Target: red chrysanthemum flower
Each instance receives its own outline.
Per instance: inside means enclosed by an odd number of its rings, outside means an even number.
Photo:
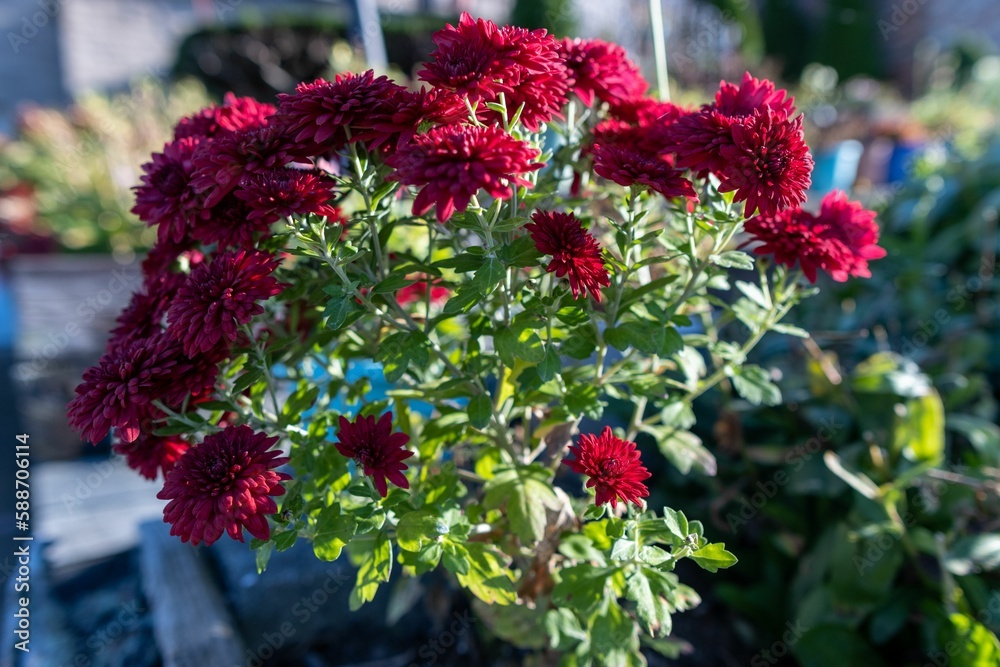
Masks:
[[[270,236],[270,226],[278,217],[264,218],[254,216],[254,210],[242,199],[236,196],[236,192],[231,192],[213,207],[199,210],[191,231],[191,236],[204,244],[218,244],[219,248],[253,249],[257,240]]]
[[[185,137],[166,144],[162,153],[154,153],[150,161],[142,166],[144,173],[141,177],[142,184],[136,187],[136,202],[131,211],[149,226],[158,225],[158,239],[180,244],[186,235],[192,210],[198,198],[192,183],[195,168],[193,159],[199,144],[197,139]]]
[[[254,316],[263,312],[263,308],[258,302],[279,294],[285,288],[271,275],[280,262],[275,256],[265,252],[242,250],[238,252],[226,252],[195,268],[178,291],[168,312],[168,332],[181,343],[185,352],[190,355],[211,351],[221,346],[227,346],[237,339],[240,326],[249,322]]]
[[[431,59],[418,74],[419,78],[435,87],[454,91],[471,102],[490,101],[496,98],[500,92],[510,92],[508,76],[514,64],[512,51],[503,32],[494,22],[483,19],[473,19],[468,13],[462,12],[457,26],[448,25],[435,33],[432,38],[436,46]]]
[[[186,276],[165,271],[146,276],[142,288],[132,294],[129,305],[121,312],[116,321],[116,326],[111,330],[108,349],[122,345],[134,340],[145,339],[162,330],[167,310],[178,288],[184,283]]]
[[[721,155],[725,162],[721,176],[720,192],[735,191],[735,201],[745,201],[744,214],[749,219],[758,209],[762,215],[773,215],[779,210],[802,204],[806,198],[805,193],[810,184],[813,161],[805,142],[802,130],[802,116],[792,120],[770,110],[755,113],[744,121],[732,124],[732,145],[721,147]]]
[[[723,80],[712,104],[703,106],[701,110],[684,115],[673,124],[669,134],[673,149],[677,154],[679,167],[689,168],[702,173],[711,172],[719,174],[725,169],[726,162],[721,149],[734,143],[731,129],[733,125],[747,120],[755,113],[773,112],[776,120],[786,120],[795,113],[793,97],[788,96],[785,90],[776,89],[772,81],[755,79],[747,71],[739,86]]]
[[[423,301],[427,296],[428,286],[430,283],[430,291],[429,298],[432,305],[440,305],[447,301],[450,297],[452,292],[449,288],[439,284],[439,280],[432,280],[426,276],[419,276],[423,279],[417,281],[398,290],[395,294],[395,298],[400,305],[406,305],[414,302]]]
[[[320,172],[286,167],[246,175],[241,181],[239,189],[234,192],[235,196],[247,203],[250,209],[249,219],[270,223],[287,216],[312,214],[328,217],[332,223],[341,220],[339,208],[329,203],[334,195],[334,181]]]
[[[565,38],[559,42],[560,52],[573,77],[572,89],[586,106],[591,106],[595,98],[613,105],[622,101],[642,96],[648,88],[648,83],[644,80],[638,67],[628,57],[626,52],[621,46],[596,39],[588,40]]]
[[[747,221],[745,229],[760,245],[755,248],[756,254],[773,254],[776,262],[791,267],[798,264],[810,282],[815,282],[819,270],[827,271],[835,281],[844,282],[849,276],[869,277],[868,261],[886,256],[885,250],[877,245],[879,233],[874,212],[864,209],[859,203],[849,201],[843,192],[835,191],[824,197],[819,214],[815,215],[799,208],[788,209],[769,216],[757,216]]]
[[[851,201],[843,191],[833,191],[823,198],[817,218],[819,224],[825,227],[824,236],[839,240],[847,252],[841,266],[827,268],[835,282],[844,282],[850,276],[867,278],[871,276],[868,266],[868,260],[876,260],[886,256],[886,250],[878,245],[879,237],[879,228],[875,221],[876,213],[863,207],[859,202]]]
[[[423,186],[413,205],[413,215],[423,215],[436,203],[437,220],[446,222],[456,210],[464,212],[473,196],[482,188],[495,198],[506,199],[511,196],[511,187],[518,185],[531,186],[520,174],[541,168],[541,164],[530,162],[538,156],[538,151],[515,139],[499,128],[460,125],[456,126],[441,126],[414,137],[412,141],[386,160],[387,164],[395,169],[390,178],[407,185]]]
[[[610,427],[605,427],[599,437],[587,433],[580,436],[576,445],[570,447],[570,452],[574,455],[574,459],[564,458],[564,463],[574,471],[589,476],[586,487],[596,489],[595,503],[598,507],[610,501],[613,508],[617,506],[618,499],[641,506],[640,499],[648,496],[649,492],[643,481],[652,476],[641,463],[640,456],[635,443],[617,438]]]
[[[405,489],[409,488],[408,481],[403,473],[409,467],[403,461],[415,454],[405,448],[410,436],[401,432],[392,433],[392,413],[386,413],[376,422],[374,416],[358,417],[352,422],[341,416],[339,420],[338,442],[334,445],[342,455],[355,461],[365,475],[371,477],[375,487],[383,498],[388,493],[387,480],[399,487]]]
[[[293,145],[285,134],[279,128],[268,126],[223,134],[201,147],[194,156],[195,173],[191,185],[199,192],[205,195],[204,208],[214,207],[229,193],[237,187],[242,177],[246,174],[283,167],[290,162]]]
[[[573,214],[538,210],[532,216],[533,222],[525,226],[539,252],[552,256],[546,270],[561,278],[568,278],[574,298],[578,298],[588,292],[599,302],[603,299],[599,288],[610,286],[610,276],[604,265],[601,248],[595,237],[586,230]]]
[[[174,138],[179,139],[183,137],[210,138],[221,132],[231,132],[261,127],[266,125],[270,116],[276,111],[275,107],[248,97],[237,97],[230,92],[225,95],[222,106],[212,106],[202,110],[180,120],[175,127]]]
[[[132,442],[139,436],[141,422],[155,399],[172,406],[181,403],[189,394],[201,392],[214,381],[214,372],[208,380],[208,366],[196,368],[191,359],[184,356],[180,346],[161,331],[145,339],[132,340],[111,348],[102,356],[97,366],[88,369],[83,376],[83,381],[76,389],[77,396],[68,404],[67,413],[70,426],[79,432],[85,440],[94,443],[101,441],[112,427],[117,428],[123,441]]]
[[[152,480],[156,479],[158,472],[162,470],[164,477],[173,469],[176,463],[189,447],[189,443],[177,436],[157,436],[142,432],[132,443],[118,442],[112,448],[115,453],[125,457],[127,465],[147,479]]]
[[[210,435],[198,446],[190,448],[174,466],[157,498],[171,501],[164,507],[164,522],[171,524],[170,533],[193,545],[215,543],[225,531],[231,538],[243,542],[243,528],[260,541],[270,539],[270,529],[266,515],[277,513],[277,505],[272,496],[279,496],[286,493],[281,481],[292,479],[290,475],[273,470],[289,461],[279,450],[270,450],[279,438],[255,432],[247,425],[228,427],[221,432]]]
[[[599,175],[623,186],[639,185],[650,188],[668,198],[677,197],[685,197],[693,201],[698,201],[698,197],[690,181],[683,177],[683,172],[673,167],[665,156],[652,156],[618,145],[598,145],[594,150],[594,171]]]
[[[375,77],[373,70],[358,74],[338,74],[333,82],[318,79],[311,83],[298,84],[294,94],[280,94],[278,112],[275,117],[275,124],[282,126],[295,143],[295,155],[314,156],[338,150],[347,145],[348,141],[376,138],[377,134],[372,134],[372,114],[386,105],[394,96],[404,89],[384,76]]]

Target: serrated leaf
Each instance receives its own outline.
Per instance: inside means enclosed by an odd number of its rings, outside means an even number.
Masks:
[[[476,271],[471,284],[483,296],[489,295],[503,279],[505,274],[505,268],[501,262],[494,257],[489,257]]]
[[[506,567],[506,559],[495,547],[479,542],[469,542],[467,546],[469,562],[469,570],[467,574],[456,574],[460,584],[485,603],[490,604],[506,605],[514,603],[518,597],[513,585],[514,574]]]
[[[740,251],[728,251],[719,254],[710,256],[709,261],[721,267],[728,268],[735,268],[743,270],[748,270],[753,269],[754,265],[753,260],[747,253]]]
[[[545,354],[544,347],[540,338],[533,330],[525,328],[519,331],[513,328],[506,328],[500,330],[494,337],[494,343],[497,353],[507,366],[513,367],[517,359],[521,359],[530,363],[536,364],[544,360]]]
[[[376,537],[371,550],[365,553],[365,557],[358,569],[355,586],[351,593],[349,600],[349,607],[352,611],[356,611],[365,603],[373,600],[380,584],[389,581],[392,563],[392,544],[386,533],[380,532]]]
[[[401,549],[412,552],[418,552],[429,543],[438,541],[439,538],[450,533],[450,528],[443,518],[430,508],[403,514],[396,527],[397,543]]]
[[[525,543],[534,544],[538,542],[544,537],[547,524],[547,508],[558,509],[560,503],[551,486],[551,473],[542,466],[533,465],[510,468],[497,472],[484,486],[485,494],[482,505],[489,510],[504,507],[513,532]]]
[[[693,553],[690,557],[701,567],[710,572],[716,572],[720,569],[724,569],[730,567],[738,562],[737,558],[731,553],[725,550],[725,543],[712,543],[704,546]]]
[[[747,365],[732,371],[731,377],[735,389],[742,397],[752,404],[757,405],[767,405],[772,406],[781,403],[781,394],[779,388],[771,381],[768,372],[757,365]]]
[[[492,414],[492,402],[490,396],[486,394],[479,394],[470,399],[468,407],[468,415],[470,424],[475,428],[482,430],[489,424]]]
[[[313,549],[316,556],[325,561],[334,561],[339,557],[343,548],[355,533],[357,523],[352,515],[341,515],[339,506],[331,506],[322,510],[318,518],[313,543]]]

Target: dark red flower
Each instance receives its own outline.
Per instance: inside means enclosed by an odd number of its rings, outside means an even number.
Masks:
[[[552,256],[547,268],[548,272],[555,273],[558,278],[567,277],[575,299],[589,292],[599,303],[602,298],[600,287],[610,286],[610,277],[603,260],[601,248],[594,236],[589,233],[573,214],[538,210],[532,216],[533,222],[525,226],[540,253]]]
[[[201,147],[194,156],[195,170],[192,185],[198,192],[205,195],[204,208],[214,207],[229,193],[236,188],[245,174],[282,167],[292,161],[291,153],[294,146],[280,128],[268,126],[223,134]]]
[[[754,249],[757,254],[773,254],[776,262],[791,267],[798,264],[810,282],[815,282],[819,270],[826,271],[837,282],[846,281],[849,276],[869,277],[868,260],[878,259],[885,256],[885,250],[877,245],[879,234],[874,212],[866,210],[859,203],[849,201],[843,192],[835,191],[824,197],[819,214],[815,215],[799,208],[786,209],[773,215],[753,217],[746,222],[745,229],[759,245]]]
[[[132,340],[110,348],[101,358],[98,365],[85,371],[82,382],[76,389],[77,396],[68,404],[67,413],[70,426],[79,432],[85,440],[94,443],[101,441],[112,427],[117,428],[123,441],[132,442],[138,437],[142,420],[149,411],[154,400],[160,400],[171,406],[179,405],[190,394],[203,392],[215,379],[215,368],[206,364],[196,364],[182,353],[181,346],[159,331],[148,338]]]
[[[469,113],[463,101],[455,93],[440,89],[422,89],[416,92],[400,89],[392,93],[389,99],[379,104],[372,112],[368,120],[372,128],[364,134],[371,138],[368,142],[369,147],[385,146],[389,152],[409,142],[418,131],[421,125],[456,124],[468,119]]]
[[[263,307],[258,303],[280,293],[284,287],[271,275],[280,262],[275,256],[265,252],[242,250],[238,252],[226,252],[195,268],[185,283],[177,292],[168,312],[168,332],[181,343],[185,352],[190,355],[212,351],[218,347],[228,345],[237,339],[240,326],[247,323],[255,316],[263,312]]]
[[[430,60],[418,74],[419,78],[435,87],[453,91],[475,103],[481,101],[492,101],[501,92],[510,92],[509,71],[516,65],[511,48],[504,33],[494,22],[483,19],[473,19],[468,13],[462,12],[457,26],[448,25],[435,33],[432,38],[436,46]]]
[[[727,165],[722,153],[722,148],[733,145],[732,128],[734,124],[743,123],[756,113],[773,112],[775,121],[787,121],[795,112],[793,98],[787,96],[786,90],[776,90],[772,81],[756,79],[746,72],[739,86],[723,81],[713,103],[705,106],[700,110],[682,116],[673,123],[669,132],[672,149],[677,155],[677,166],[703,173],[712,172],[720,175]]]
[[[157,436],[142,432],[132,443],[118,442],[113,447],[114,452],[125,457],[127,465],[144,477],[150,480],[155,480],[159,471],[163,471],[164,477],[172,470],[177,461],[189,448],[189,443],[178,436]]]
[[[217,244],[221,248],[254,249],[257,238],[267,238],[270,234],[270,226],[278,217],[263,218],[254,215],[254,210],[241,198],[236,196],[236,192],[230,192],[213,207],[199,210],[191,231],[191,236],[205,244]]]
[[[275,123],[281,125],[296,145],[295,154],[301,156],[321,155],[344,148],[349,141],[376,138],[377,134],[372,134],[372,114],[386,104],[403,89],[385,76],[375,77],[373,70],[358,74],[338,74],[333,82],[320,79],[299,85],[294,94],[280,94]]]
[[[595,98],[613,105],[621,101],[639,97],[646,92],[648,85],[637,66],[628,57],[626,52],[621,46],[596,39],[588,40],[564,38],[559,43],[560,52],[573,77],[572,89],[586,106],[591,106]]]
[[[167,272],[147,275],[141,288],[133,293],[129,304],[117,318],[115,327],[111,332],[108,348],[117,347],[131,341],[148,338],[154,334],[163,330],[164,320],[171,301],[174,297],[177,290],[184,282],[187,277],[182,274]]]
[[[192,181],[195,168],[193,159],[199,144],[196,138],[182,138],[165,145],[162,153],[153,153],[151,161],[142,166],[144,173],[141,177],[142,184],[136,187],[136,202],[131,211],[149,226],[158,225],[158,239],[180,244],[186,235],[192,210],[198,199]]]
[[[401,462],[415,454],[405,448],[410,436],[401,432],[392,433],[392,413],[386,413],[376,422],[374,416],[358,417],[352,422],[341,416],[339,420],[338,442],[334,445],[342,455],[355,461],[365,475],[371,477],[375,487],[383,498],[388,493],[387,480],[399,487],[405,489],[409,488],[408,481],[402,472],[408,469],[407,465]]]
[[[540,125],[559,113],[567,98],[571,76],[560,55],[557,42],[543,30],[529,30],[512,26],[499,27],[491,21],[473,18],[464,12],[457,26],[448,25],[433,36],[437,49],[418,77],[438,88],[454,91],[478,106],[479,117],[486,122],[496,122],[498,113],[486,108],[485,103],[497,101],[504,94],[509,119],[523,105],[521,120],[530,130],[537,131]]]
[[[270,450],[279,438],[255,432],[247,425],[227,427],[224,431],[207,436],[201,444],[188,450],[166,477],[164,488],[157,494],[158,498],[171,501],[164,507],[164,521],[172,525],[170,533],[194,545],[215,543],[225,531],[231,538],[243,542],[243,528],[260,541],[270,539],[270,530],[266,516],[277,512],[277,505],[272,497],[285,494],[281,481],[292,479],[290,475],[273,470],[289,461],[279,450]]]
[[[250,207],[249,219],[264,221],[268,224],[286,216],[313,214],[326,217],[335,222],[341,219],[339,208],[329,203],[335,194],[333,180],[318,171],[289,168],[283,168],[248,174],[241,180],[239,189],[233,193]]]
[[[745,201],[744,214],[748,219],[758,209],[762,215],[772,215],[782,209],[798,205],[805,201],[805,193],[811,182],[813,160],[804,141],[801,115],[792,121],[770,110],[754,114],[744,121],[731,125],[733,144],[721,147],[721,155],[725,162],[721,175],[720,192],[735,191],[735,201]]]
[[[211,106],[182,119],[176,124],[173,138],[178,139],[183,137],[210,138],[221,132],[230,132],[266,126],[269,118],[275,111],[275,107],[269,104],[261,103],[249,97],[237,97],[230,92],[225,95],[222,106]]]
[[[611,144],[596,146],[594,150],[594,171],[599,175],[623,186],[639,185],[650,188],[668,198],[677,197],[685,197],[693,201],[698,201],[698,197],[690,181],[683,177],[683,172],[673,167],[666,157],[645,154],[618,145]]]
[[[541,168],[541,164],[530,162],[540,153],[523,142],[515,139],[499,128],[463,125],[436,127],[423,134],[416,135],[412,141],[386,160],[387,164],[396,170],[388,177],[406,185],[423,186],[413,205],[413,215],[423,215],[436,203],[438,220],[445,223],[456,210],[464,212],[473,196],[482,188],[495,198],[506,199],[511,196],[511,187],[518,185],[530,186],[530,182],[522,178],[521,174]]]
[[[589,434],[581,434],[576,445],[570,447],[570,452],[574,455],[574,459],[564,458],[564,463],[574,471],[589,476],[586,486],[596,490],[595,505],[600,506],[610,501],[613,508],[617,506],[618,499],[641,506],[640,499],[649,496],[649,491],[643,481],[652,476],[641,462],[639,453],[634,442],[623,440],[615,436],[610,427],[605,427],[599,437]]]

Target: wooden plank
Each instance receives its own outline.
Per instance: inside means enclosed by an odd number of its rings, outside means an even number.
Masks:
[[[236,625],[231,617],[199,551],[169,534],[168,526],[161,522],[149,522],[140,527],[142,543],[140,560],[143,587],[153,619],[155,637],[165,667],[243,667],[247,651]]]

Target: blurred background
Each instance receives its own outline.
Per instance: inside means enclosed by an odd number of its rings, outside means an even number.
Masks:
[[[874,263],[872,280],[830,285],[800,309],[795,322],[816,334],[806,344],[778,336],[766,339],[758,359],[781,374],[784,405],[752,407],[723,392],[702,399],[698,434],[718,460],[717,476],[677,474],[685,461],[656,470],[661,499],[698,516],[713,516],[713,530],[741,557],[741,566],[697,585],[706,603],[674,627],[679,665],[922,665],[931,660],[926,638],[961,631],[990,647],[1000,626],[1000,526],[997,497],[1000,445],[995,264],[1000,183],[1000,2],[989,0],[661,0],[673,101],[698,105],[714,93],[720,79],[737,80],[745,70],[777,81],[795,95],[816,162],[811,200],[839,187],[878,211],[888,258]],[[30,434],[35,558],[32,591],[38,602],[36,649],[19,657],[24,665],[167,665],[161,623],[147,607],[145,592],[169,548],[139,526],[161,516],[155,487],[127,469],[107,445],[87,446],[66,426],[64,410],[84,369],[97,361],[114,318],[140,283],[139,261],[156,237],[129,212],[140,165],[168,139],[174,121],[232,91],[267,101],[305,80],[368,67],[410,79],[433,47],[431,34],[464,11],[497,21],[620,43],[655,82],[650,1],[641,0],[4,0],[0,6],[0,439],[13,448],[15,434]],[[247,549],[219,544],[206,560],[216,604],[246,651],[246,664],[306,665],[431,664],[410,654],[354,655],[338,644],[391,611],[385,599],[333,634],[329,621],[341,615],[350,586],[328,587],[336,570],[292,549],[259,580]],[[932,478],[943,484],[892,550],[909,554],[878,559],[875,576],[821,560],[831,552],[847,562],[877,534],[842,480],[811,455],[763,508],[741,513],[745,501],[789,462],[786,453],[817,439],[846,458],[880,437],[922,442],[947,461]],[[314,615],[276,646],[263,598],[284,612],[320,589],[330,593],[329,613]],[[435,658],[436,664],[477,664],[468,653],[486,641],[478,629]],[[0,560],[5,612],[11,606],[15,569],[10,556]],[[13,458],[0,462],[0,496],[13,498]],[[972,621],[963,629],[945,622],[960,599]],[[883,469],[867,471],[879,483],[899,483],[902,494],[914,488]],[[493,664],[519,664],[519,653],[510,647],[496,650]],[[950,664],[998,665],[988,651]],[[816,631],[788,642],[790,621]],[[16,663],[5,638],[0,666]],[[13,517],[0,524],[0,535],[13,530]]]

